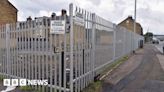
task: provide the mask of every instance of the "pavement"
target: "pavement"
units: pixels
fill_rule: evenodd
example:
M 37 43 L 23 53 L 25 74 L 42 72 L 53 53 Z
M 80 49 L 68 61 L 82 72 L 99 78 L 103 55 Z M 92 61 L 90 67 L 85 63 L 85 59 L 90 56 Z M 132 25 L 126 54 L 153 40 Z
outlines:
M 129 59 L 118 67 L 113 71 L 111 71 L 109 75 L 104 79 L 104 81 L 112 85 L 116 85 L 119 81 L 129 74 L 135 69 L 138 67 L 141 62 L 142 57 L 143 56 L 139 54 L 143 53 L 143 50 L 139 50 L 135 52 L 137 53 L 136 54 L 132 56 L 129 56 Z
M 158 54 L 157 55 L 157 56 L 159 60 L 160 64 L 164 71 L 164 55 Z
M 161 42 L 158 44 L 154 46 L 158 49 L 156 50 L 158 50 L 162 53 L 159 53 L 156 55 L 158 58 L 162 68 L 163 68 L 164 71 L 164 55 L 163 48 L 164 42 Z
M 161 53 L 155 46 L 150 44 L 146 44 L 143 49 L 143 50 L 136 52 L 137 53 L 133 56 L 125 63 L 116 70 L 113 71 L 113 74 L 109 75 L 108 77 L 104 79 L 102 87 L 102 92 L 164 92 L 164 66 L 163 68 L 164 57 Z M 117 78 L 117 76 L 121 76 L 119 77 Z M 131 64 L 128 63 L 131 62 Z M 112 75 L 113 77 L 111 77 Z M 115 75 L 116 77 L 114 77 Z M 116 81 L 113 81 L 114 80 Z
M 155 47 L 162 53 L 164 53 L 163 51 L 164 41 L 160 41 L 159 44 L 154 44 Z

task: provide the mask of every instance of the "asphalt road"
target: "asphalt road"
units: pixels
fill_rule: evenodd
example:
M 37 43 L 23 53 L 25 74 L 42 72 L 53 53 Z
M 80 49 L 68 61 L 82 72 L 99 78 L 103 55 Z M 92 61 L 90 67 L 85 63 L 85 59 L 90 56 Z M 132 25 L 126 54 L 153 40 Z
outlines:
M 140 54 L 142 57 L 140 65 L 129 74 L 126 76 L 115 85 L 110 84 L 105 82 L 103 83 L 102 92 L 164 92 L 164 70 L 162 68 L 156 55 L 160 53 L 154 46 L 150 45 L 145 45 L 143 53 L 137 53 L 135 54 Z

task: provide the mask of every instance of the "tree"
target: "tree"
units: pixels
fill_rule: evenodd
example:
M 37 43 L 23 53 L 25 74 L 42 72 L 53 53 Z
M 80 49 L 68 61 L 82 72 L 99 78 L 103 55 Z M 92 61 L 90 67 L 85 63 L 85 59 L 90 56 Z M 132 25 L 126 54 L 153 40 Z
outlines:
M 153 33 L 152 32 L 148 32 L 144 35 L 145 39 L 145 42 L 151 42 L 153 39 Z
M 153 33 L 152 32 L 148 32 L 143 36 L 149 37 L 153 37 Z

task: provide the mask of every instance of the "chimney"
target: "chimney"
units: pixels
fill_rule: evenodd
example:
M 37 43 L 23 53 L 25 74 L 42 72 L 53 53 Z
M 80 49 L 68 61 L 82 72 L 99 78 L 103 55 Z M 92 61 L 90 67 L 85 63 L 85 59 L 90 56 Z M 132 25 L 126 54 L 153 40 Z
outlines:
M 52 13 L 51 16 L 52 19 L 54 19 L 56 15 L 56 13 Z
M 67 11 L 64 9 L 62 9 L 61 14 L 62 16 L 67 15 Z
M 32 21 L 32 19 L 30 15 L 27 19 L 27 21 Z
M 133 17 L 131 15 L 127 17 L 130 19 L 133 20 Z

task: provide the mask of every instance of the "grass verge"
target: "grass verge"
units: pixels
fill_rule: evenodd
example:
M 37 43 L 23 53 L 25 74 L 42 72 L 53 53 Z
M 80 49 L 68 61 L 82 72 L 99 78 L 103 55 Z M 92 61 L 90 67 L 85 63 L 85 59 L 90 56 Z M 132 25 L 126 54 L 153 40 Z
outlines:
M 90 84 L 89 85 L 89 86 L 85 88 L 82 92 L 101 92 L 101 89 L 102 85 L 101 87 L 102 83 L 101 81 L 98 81 Z
M 124 56 L 124 57 L 117 60 L 113 62 L 108 65 L 103 69 L 101 70 L 103 70 L 100 76 L 102 76 L 109 72 L 111 70 L 115 69 L 116 68 L 123 63 L 129 59 L 129 57 L 128 56 Z
M 112 70 L 116 68 L 123 63 L 129 59 L 129 58 L 130 57 L 126 56 L 122 58 L 117 60 L 114 62 L 113 62 L 105 67 L 100 75 L 101 76 L 105 75 L 107 73 Z M 101 89 L 102 86 L 102 82 L 100 79 L 99 81 L 89 84 L 88 87 L 87 87 L 81 92 L 101 92 L 102 87 Z
M 29 86 L 22 86 L 21 85 L 20 90 L 25 91 L 29 91 L 29 92 L 33 91 L 33 88 Z
M 0 81 L 3 82 L 4 77 L 1 75 L 0 77 Z

